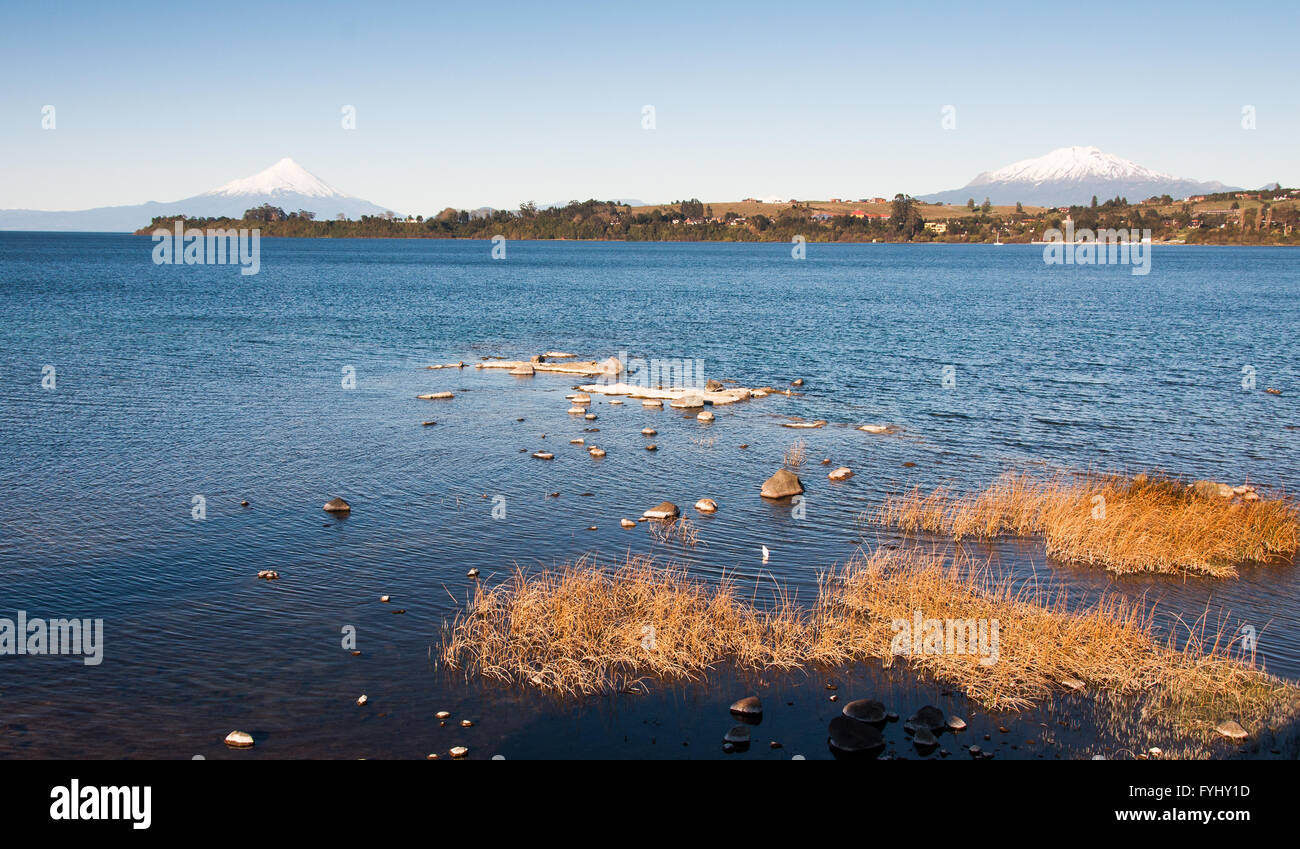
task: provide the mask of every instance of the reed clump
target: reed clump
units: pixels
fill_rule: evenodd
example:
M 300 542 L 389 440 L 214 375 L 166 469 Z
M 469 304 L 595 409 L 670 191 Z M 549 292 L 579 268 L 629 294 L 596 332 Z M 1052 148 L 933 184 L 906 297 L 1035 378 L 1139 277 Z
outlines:
M 693 548 L 699 543 L 699 527 L 684 516 L 669 520 L 658 520 L 647 523 L 651 536 L 661 543 L 667 544 L 675 541 L 688 548 Z
M 792 471 L 795 471 L 804 465 L 807 459 L 807 443 L 802 439 L 798 439 L 785 449 L 783 456 L 783 465 Z
M 1248 561 L 1270 562 L 1291 558 L 1300 546 L 1300 510 L 1294 500 L 1284 497 L 1260 497 L 1251 492 L 1226 499 L 1176 480 L 1140 475 L 1060 474 L 1046 478 L 1008 472 L 979 494 L 961 495 L 942 487 L 927 493 L 917 489 L 887 499 L 869 518 L 879 525 L 954 537 L 1042 536 L 1049 555 L 1063 560 L 1101 566 L 1119 574 L 1137 572 L 1190 573 L 1221 577 L 1235 576 L 1237 564 Z
M 631 688 L 645 679 L 698 680 L 723 661 L 748 669 L 797 669 L 812 665 L 843 665 L 871 659 L 905 663 L 924 677 L 959 690 L 989 709 L 1021 709 L 1064 691 L 1079 690 L 1141 698 L 1145 711 L 1162 715 L 1188 730 L 1205 731 L 1228 716 L 1249 727 L 1279 712 L 1291 715 L 1297 710 L 1297 689 L 1243 660 L 1222 634 L 1195 634 L 1179 646 L 1154 634 L 1150 611 L 1111 596 L 1072 611 L 1061 594 L 1053 597 L 990 574 L 987 564 L 962 563 L 917 550 L 875 550 L 821 576 L 815 603 L 801 607 L 784 587 L 767 584 L 760 603 L 758 586 L 745 597 L 734 580 L 708 584 L 675 567 L 659 568 L 649 559 L 635 558 L 608 570 L 586 561 L 531 576 L 519 571 L 497 588 L 479 587 L 468 609 L 452 624 L 441 655 L 451 667 L 472 668 L 487 677 L 573 695 Z M 974 639 L 959 647 L 948 636 L 953 623 Z M 918 623 L 926 626 L 901 649 L 898 637 Z

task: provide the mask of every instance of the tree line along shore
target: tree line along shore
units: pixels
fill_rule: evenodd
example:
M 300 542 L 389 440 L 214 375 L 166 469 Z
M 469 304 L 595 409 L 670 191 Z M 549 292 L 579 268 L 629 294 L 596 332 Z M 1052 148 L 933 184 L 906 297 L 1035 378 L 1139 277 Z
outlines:
M 1134 203 L 1123 197 L 1066 207 L 997 206 L 971 198 L 966 205 L 932 204 L 904 195 L 858 203 L 835 201 L 742 202 L 709 204 L 693 199 L 655 206 L 633 207 L 611 201 L 574 201 L 564 206 L 541 208 L 530 202 L 515 210 L 460 210 L 448 208 L 431 217 L 385 215 L 320 220 L 308 211 L 288 211 L 268 204 L 247 210 L 242 218 L 159 216 L 136 234 L 147 235 L 160 228 L 172 229 L 177 221 L 196 229 L 259 228 L 263 236 L 326 238 L 420 238 L 572 240 L 786 242 L 802 237 L 808 242 L 1027 243 L 1044 240 L 1048 230 L 1063 230 L 1069 222 L 1078 230 L 1149 230 L 1152 240 L 1191 244 L 1300 245 L 1300 191 L 1279 188 L 1260 192 L 1233 192 L 1180 200 L 1165 196 Z

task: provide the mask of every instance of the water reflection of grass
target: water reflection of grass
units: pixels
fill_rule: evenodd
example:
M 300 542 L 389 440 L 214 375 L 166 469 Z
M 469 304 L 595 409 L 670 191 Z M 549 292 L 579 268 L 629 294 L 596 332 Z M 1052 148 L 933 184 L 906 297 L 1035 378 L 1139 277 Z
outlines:
M 443 657 L 451 666 L 472 668 L 488 677 L 568 695 L 628 688 L 646 678 L 703 680 L 711 667 L 725 662 L 752 669 L 796 669 L 811 665 L 841 665 L 870 659 L 907 664 L 921 676 L 957 690 L 989 709 L 1020 709 L 1070 691 L 1133 699 L 1144 715 L 1188 732 L 1205 733 L 1222 719 L 1235 719 L 1251 730 L 1297 713 L 1297 689 L 1238 657 L 1231 642 L 1203 630 L 1179 647 L 1154 635 L 1150 610 L 1111 596 L 1071 611 L 1063 594 L 1047 597 L 1035 589 L 992 574 L 987 564 L 957 563 L 926 551 L 877 549 L 821 576 L 817 601 L 810 607 L 799 607 L 779 584 L 743 588 L 733 579 L 710 585 L 675 567 L 659 568 L 650 559 L 636 559 L 607 570 L 587 561 L 532 576 L 519 572 L 499 587 L 478 589 L 467 611 L 458 618 L 444 642 Z M 988 664 L 988 652 L 916 649 L 900 656 L 896 641 L 900 622 L 912 623 L 918 615 L 927 620 L 996 623 L 996 661 Z
M 1007 473 L 979 494 L 960 496 L 942 487 L 926 494 L 918 489 L 888 498 L 870 517 L 874 523 L 911 532 L 921 531 L 959 538 L 990 538 L 1002 535 L 1043 536 L 1048 555 L 1069 561 L 1102 566 L 1114 572 L 1196 573 L 1218 577 L 1235 576 L 1237 563 L 1290 558 L 1300 544 L 1300 511 L 1289 497 L 1259 498 L 1252 490 L 1223 497 L 1205 492 L 1214 486 L 1192 487 L 1175 480 L 1140 475 L 1131 478 L 1112 475 L 1060 475 L 1044 478 Z

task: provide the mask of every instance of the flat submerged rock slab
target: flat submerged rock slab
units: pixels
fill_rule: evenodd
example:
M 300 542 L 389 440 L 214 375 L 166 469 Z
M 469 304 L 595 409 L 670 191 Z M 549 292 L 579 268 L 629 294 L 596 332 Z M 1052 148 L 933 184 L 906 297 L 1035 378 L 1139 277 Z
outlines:
M 503 360 L 494 360 L 477 363 L 474 368 L 483 369 L 503 369 L 514 370 L 528 365 L 537 372 L 542 372 L 579 375 L 583 376 L 616 375 L 622 372 L 622 363 L 613 356 L 602 361 L 580 361 L 559 363 Z
M 752 391 L 743 387 L 710 391 L 705 391 L 692 387 L 670 388 L 652 388 L 619 382 L 610 384 L 597 384 L 578 386 L 579 391 L 604 395 L 625 396 L 640 399 L 678 401 L 690 397 L 698 397 L 705 405 L 725 405 L 748 399 L 753 396 Z

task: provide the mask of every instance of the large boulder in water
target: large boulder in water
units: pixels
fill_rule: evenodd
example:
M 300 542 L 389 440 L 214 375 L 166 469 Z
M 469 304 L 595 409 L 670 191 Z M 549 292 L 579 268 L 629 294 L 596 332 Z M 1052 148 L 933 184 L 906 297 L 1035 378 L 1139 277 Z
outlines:
M 761 496 L 765 498 L 777 499 L 802 494 L 804 489 L 799 478 L 787 469 L 780 469 L 763 483 L 761 490 Z
M 336 497 L 327 502 L 323 508 L 326 511 L 334 513 L 350 513 L 350 505 L 345 500 Z

